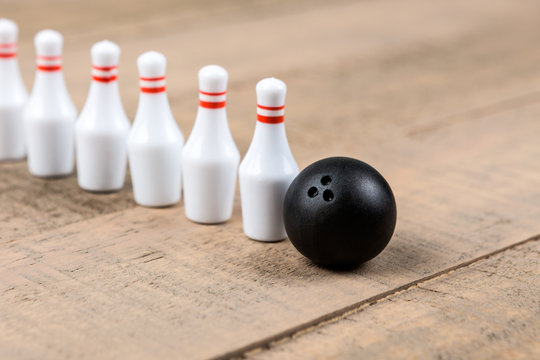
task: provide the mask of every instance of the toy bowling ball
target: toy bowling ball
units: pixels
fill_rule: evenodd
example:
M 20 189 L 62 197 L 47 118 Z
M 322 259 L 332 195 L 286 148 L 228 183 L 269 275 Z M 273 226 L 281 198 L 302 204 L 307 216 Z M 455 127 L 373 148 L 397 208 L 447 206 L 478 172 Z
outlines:
M 299 252 L 317 264 L 329 267 L 353 267 L 374 258 L 387 246 L 395 229 L 397 214 L 395 198 L 389 184 L 377 170 L 362 161 L 345 157 L 331 157 L 316 162 L 308 166 L 293 180 L 286 194 L 283 213 L 285 228 L 291 242 Z

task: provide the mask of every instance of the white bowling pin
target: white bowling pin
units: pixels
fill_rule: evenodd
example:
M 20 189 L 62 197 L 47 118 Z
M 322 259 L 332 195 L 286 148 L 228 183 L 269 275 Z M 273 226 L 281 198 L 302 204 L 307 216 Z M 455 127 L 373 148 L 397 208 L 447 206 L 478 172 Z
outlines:
M 182 152 L 184 202 L 185 214 L 190 220 L 201 223 L 218 223 L 226 221 L 231 217 L 232 213 L 238 166 L 240 156 L 229 129 L 227 119 L 225 104 L 228 75 L 225 69 L 216 65 L 210 65 L 202 68 L 199 72 L 199 106 L 194 126 L 189 138 Z
M 256 86 L 257 98 L 257 122 L 254 135 L 250 146 L 239 168 L 239 178 L 244 232 L 248 237 L 260 241 L 277 241 L 287 238 L 282 218 L 284 197 L 290 184 L 299 172 L 297 164 L 289 148 L 284 125 L 284 109 L 286 90 L 286 83 L 274 78 L 268 78 L 260 81 Z
M 130 127 L 129 121 L 122 105 L 119 92 L 117 78 L 120 49 L 115 43 L 108 41 L 102 41 L 95 44 L 91 50 L 92 64 L 92 81 L 88 97 L 75 125 L 76 139 L 76 151 L 78 184 L 82 188 L 89 191 L 114 191 L 119 190 L 123 187 L 125 179 L 127 156 L 126 142 Z
M 23 109 L 27 101 L 28 95 L 20 74 L 17 58 L 17 47 L 18 27 L 13 21 L 6 19 L 0 19 L 0 161 L 21 159 L 25 156 L 24 133 L 24 126 L 22 116 Z
M 37 55 L 37 69 L 33 89 L 23 113 L 29 170 L 31 174 L 42 177 L 61 176 L 72 173 L 74 165 L 74 124 L 76 116 L 76 110 L 66 88 L 62 71 L 62 53 L 63 39 L 61 34 L 52 30 L 43 30 L 37 34 L 34 41 Z
M 140 83 L 141 89 L 138 108 L 133 125 L 128 137 L 128 155 L 135 200 L 140 205 L 152 207 L 168 206 L 177 203 L 181 196 L 181 154 L 184 138 L 171 112 L 165 87 L 166 58 L 163 54 L 151 51 L 140 55 L 137 62 L 140 76 Z

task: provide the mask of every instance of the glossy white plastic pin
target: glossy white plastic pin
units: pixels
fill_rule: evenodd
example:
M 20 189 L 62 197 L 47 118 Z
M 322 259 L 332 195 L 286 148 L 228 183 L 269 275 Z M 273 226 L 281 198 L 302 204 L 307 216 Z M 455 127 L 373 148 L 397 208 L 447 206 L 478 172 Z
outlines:
M 162 54 L 152 51 L 140 55 L 137 61 L 140 77 L 140 94 L 139 103 L 133 126 L 128 137 L 128 155 L 135 200 L 139 205 L 151 207 L 160 207 L 176 204 L 181 198 L 181 154 L 184 138 L 171 112 L 166 92 L 165 83 L 166 57 Z
M 195 222 L 210 224 L 224 222 L 231 218 L 232 213 L 238 167 L 240 156 L 228 126 L 226 110 L 226 93 L 228 74 L 224 68 L 216 65 L 210 65 L 202 68 L 199 72 L 199 106 L 194 126 L 189 138 L 182 152 L 184 203 L 186 217 Z
M 239 178 L 244 232 L 250 238 L 260 241 L 278 241 L 286 238 L 286 233 L 283 222 L 283 202 L 288 187 L 299 171 L 297 164 L 289 148 L 284 125 L 284 114 L 286 86 L 283 81 L 273 78 L 268 78 L 260 81 L 256 86 L 257 98 L 257 122 L 252 142 L 239 168 Z
M 24 130 L 22 115 L 23 110 L 28 98 L 28 94 L 21 77 L 17 57 L 17 49 L 18 27 L 13 21 L 6 19 L 0 19 L 0 161 L 21 159 L 25 157 Z
M 76 139 L 76 150 L 78 185 L 82 188 L 89 191 L 117 191 L 123 187 L 125 180 L 127 157 L 126 143 L 130 125 L 121 102 L 117 79 L 120 49 L 115 43 L 106 40 L 94 44 L 91 50 L 92 64 L 92 81 L 86 102 L 75 125 Z
M 48 177 L 63 176 L 72 173 L 74 165 L 74 124 L 76 116 L 76 109 L 72 102 L 65 85 L 62 69 L 62 53 L 63 39 L 61 34 L 52 30 L 43 30 L 36 35 L 34 40 L 37 54 L 37 70 L 32 92 L 23 113 L 29 170 L 31 174 L 41 177 Z

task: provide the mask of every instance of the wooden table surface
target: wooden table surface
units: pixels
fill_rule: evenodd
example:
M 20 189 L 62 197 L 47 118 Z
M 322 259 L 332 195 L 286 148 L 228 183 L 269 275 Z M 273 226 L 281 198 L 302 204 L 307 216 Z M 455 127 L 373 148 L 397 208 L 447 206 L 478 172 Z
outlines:
M 288 241 L 268 244 L 247 240 L 242 231 L 238 191 L 232 220 L 223 225 L 201 226 L 186 220 L 182 204 L 164 209 L 149 209 L 135 206 L 129 180 L 120 193 L 95 195 L 78 189 L 75 176 L 49 181 L 29 176 L 25 162 L 0 163 L 0 359 L 186 359 L 240 357 L 260 359 L 309 358 L 540 358 L 540 2 L 531 0 L 499 0 L 261 1 L 128 1 L 6 0 L 0 5 L 1 15 L 17 21 L 20 27 L 19 59 L 24 79 L 30 89 L 34 74 L 33 34 L 44 28 L 59 29 L 65 36 L 64 66 L 67 85 L 79 110 L 84 103 L 90 80 L 90 46 L 106 37 L 122 46 L 119 81 L 124 105 L 131 120 L 136 110 L 138 91 L 136 57 L 145 50 L 159 50 L 168 57 L 168 90 L 172 111 L 187 138 L 197 110 L 197 69 L 214 62 L 229 70 L 228 113 L 231 130 L 242 155 L 246 153 L 255 125 L 255 83 L 263 77 L 276 76 L 288 84 L 286 123 L 290 146 L 301 168 L 320 158 L 339 154 L 362 159 L 377 168 L 392 185 L 398 205 L 398 224 L 392 241 L 382 255 L 352 271 L 338 272 L 320 268 L 303 258 Z

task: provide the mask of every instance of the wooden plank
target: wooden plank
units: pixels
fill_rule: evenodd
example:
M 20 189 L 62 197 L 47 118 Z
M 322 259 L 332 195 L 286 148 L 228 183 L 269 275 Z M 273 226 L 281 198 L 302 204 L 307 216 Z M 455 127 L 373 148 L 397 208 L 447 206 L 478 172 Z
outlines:
M 229 69 L 231 76 L 230 101 L 238 88 L 243 90 L 230 105 L 231 112 L 237 103 L 248 110 L 238 114 L 241 119 L 252 113 L 250 109 L 253 101 L 253 83 L 262 77 L 271 75 L 305 79 L 329 72 L 349 75 L 349 79 L 340 94 L 343 102 L 357 102 L 361 95 L 375 91 L 408 89 L 412 81 L 417 81 L 430 93 L 429 85 L 442 85 L 445 81 L 457 83 L 465 76 L 478 76 L 478 81 L 487 82 L 496 77 L 497 84 L 517 80 L 499 69 L 510 62 L 517 67 L 516 74 L 526 65 L 528 73 L 533 70 L 538 51 L 529 46 L 540 37 L 533 31 L 536 18 L 537 3 L 526 0 L 519 8 L 507 0 L 488 2 L 490 6 L 482 7 L 464 0 L 453 2 L 415 0 L 407 4 L 394 0 L 379 2 L 355 2 L 339 4 L 331 8 L 320 5 L 314 6 L 303 12 L 283 13 L 265 16 L 264 7 L 243 13 L 243 17 L 231 23 L 215 21 L 202 28 L 193 25 L 184 29 L 174 22 L 167 25 L 161 33 L 139 34 L 138 22 L 130 23 L 121 34 L 110 34 L 111 28 L 104 27 L 100 34 L 69 36 L 71 30 L 66 27 L 65 62 L 66 80 L 79 109 L 83 104 L 87 93 L 89 78 L 89 49 L 94 42 L 106 36 L 122 45 L 120 84 L 128 112 L 134 116 L 138 92 L 135 58 L 142 52 L 151 49 L 163 51 L 169 58 L 169 93 L 180 124 L 188 130 L 192 125 L 195 101 L 184 101 L 194 97 L 197 70 L 204 64 L 218 62 Z M 20 62 L 30 86 L 34 65 L 31 33 L 20 40 Z M 422 79 L 407 78 L 412 75 L 403 68 L 409 66 L 429 71 Z M 396 82 L 384 82 L 393 89 L 372 86 L 389 76 L 404 76 Z M 519 95 L 538 88 L 522 81 Z M 422 108 L 409 112 L 407 118 L 416 117 Z M 439 116 L 448 115 L 448 109 L 437 109 Z M 499 89 L 504 99 L 508 98 L 509 90 Z M 332 94 L 317 81 L 326 97 Z M 357 93 L 344 92 L 352 86 Z M 90 19 L 82 22 L 95 27 Z M 484 71 L 475 74 L 477 65 Z M 194 22 L 204 21 L 201 14 Z M 484 100 L 470 105 L 493 102 Z M 214 41 L 218 32 L 222 41 Z M 489 89 L 498 90 L 492 82 Z M 420 99 L 428 100 L 419 92 Z M 455 92 L 445 91 L 445 96 Z M 419 60 L 423 66 L 415 65 Z M 521 18 L 517 25 L 515 18 Z M 440 46 L 449 43 L 449 47 Z
M 446 124 L 537 101 L 540 84 L 530 80 L 539 73 L 540 51 L 534 44 L 540 43 L 540 35 L 536 30 L 536 3 L 524 2 L 517 8 L 512 1 L 494 0 L 487 9 L 461 1 L 444 4 L 416 0 L 406 5 L 398 1 L 345 3 L 329 8 L 318 5 L 303 13 L 268 15 L 263 5 L 256 11 L 246 11 L 235 24 L 215 22 L 206 28 L 188 24 L 178 31 L 173 24 L 165 25 L 163 38 L 154 33 L 140 38 L 135 31 L 137 12 L 121 32 L 123 50 L 120 83 L 126 111 L 133 117 L 136 109 L 138 85 L 134 59 L 141 51 L 156 47 L 169 55 L 169 92 L 174 113 L 186 137 L 191 127 L 196 109 L 196 71 L 204 63 L 217 61 L 226 66 L 231 74 L 228 108 L 232 132 L 242 153 L 246 151 L 251 139 L 254 119 L 254 85 L 259 78 L 269 75 L 281 76 L 289 85 L 287 108 L 288 129 L 291 146 L 300 165 L 304 166 L 321 157 L 337 154 L 344 154 L 361 158 L 369 162 L 377 161 L 370 148 L 379 143 L 414 134 L 441 123 Z M 98 196 L 78 191 L 74 177 L 62 180 L 46 181 L 29 178 L 25 163 L 2 164 L 2 184 L 6 190 L 0 196 L 5 207 L 0 210 L 0 217 L 6 224 L 0 242 L 14 239 L 134 206 L 129 182 L 120 194 Z M 84 104 L 89 82 L 89 47 L 99 38 L 74 26 L 75 35 L 71 36 L 66 24 L 66 77 L 70 91 L 79 109 Z M 30 35 L 23 35 L 20 52 L 23 72 L 29 86 L 33 71 L 33 54 Z M 214 37 L 217 30 L 228 40 L 215 46 L 200 47 Z M 268 53 L 264 44 L 271 43 L 272 33 L 283 42 Z M 68 5 L 65 16 L 52 13 L 51 17 L 74 19 L 77 12 Z M 42 8 L 26 6 L 20 16 L 35 16 Z M 295 37 L 287 36 L 303 23 L 303 32 Z M 385 16 L 390 7 L 406 16 Z M 78 19 L 84 24 L 91 24 L 95 17 Z M 169 51 L 171 44 L 179 44 L 179 51 Z M 171 16 L 177 16 L 181 9 L 176 7 Z M 56 11 L 61 5 L 56 5 L 50 11 Z M 416 9 L 406 12 L 404 7 Z
M 293 2 L 281 0 L 266 1 L 256 0 L 247 2 L 240 0 L 231 0 L 226 3 L 213 1 L 187 0 L 180 2 L 172 0 L 163 0 L 151 2 L 134 2 L 127 0 L 118 0 L 113 4 L 105 0 L 96 0 L 91 3 L 77 2 L 62 0 L 48 0 L 46 8 L 36 0 L 6 0 L 2 5 L 3 16 L 13 19 L 23 25 L 20 30 L 22 37 L 31 38 L 37 31 L 47 28 L 52 28 L 64 32 L 67 38 L 111 36 L 121 36 L 127 34 L 132 37 L 134 33 L 141 37 L 155 37 L 170 31 L 172 26 L 177 32 L 195 28 L 213 26 L 217 23 L 224 24 L 244 20 L 248 17 L 254 19 L 282 14 L 298 13 L 306 8 L 314 8 L 328 6 L 323 0 L 297 0 Z M 346 2 L 346 0 L 340 0 L 333 4 Z
M 294 337 L 275 344 L 268 350 L 260 349 L 251 353 L 247 358 L 260 359 L 280 359 L 299 358 L 322 359 L 399 358 L 426 358 L 449 359 L 461 358 L 482 359 L 534 359 L 540 357 L 540 303 L 540 269 L 538 262 L 540 243 L 538 239 L 451 273 L 416 285 L 411 288 L 387 297 L 375 303 L 364 306 L 336 321 L 309 329 Z
M 0 213 L 0 221 L 2 225 L 2 231 L 0 235 L 0 243 L 15 241 L 21 237 L 38 233 L 99 215 L 118 211 L 135 206 L 131 193 L 131 183 L 128 177 L 122 192 L 103 194 L 91 194 L 83 191 L 78 187 L 76 177 L 72 176 L 63 179 L 47 180 L 37 178 L 28 174 L 27 163 L 1 163 L 0 180 L 0 202 L 2 206 Z
M 394 187 L 400 211 L 397 231 L 389 247 L 377 258 L 352 272 L 331 272 L 314 266 L 299 255 L 288 242 L 264 244 L 247 240 L 242 234 L 237 201 L 232 221 L 224 225 L 207 227 L 187 222 L 180 207 L 157 210 L 136 208 L 67 226 L 43 235 L 22 239 L 2 246 L 0 295 L 1 351 L 7 357 L 13 353 L 21 357 L 57 357 L 66 354 L 76 358 L 168 357 L 204 358 L 255 345 L 266 339 L 309 325 L 333 313 L 381 293 L 397 288 L 539 233 L 540 151 L 535 140 L 540 128 L 540 108 L 539 104 L 431 131 L 420 138 L 404 139 L 372 149 L 372 156 L 378 157 Z

